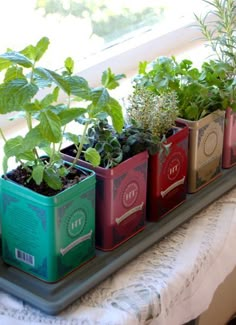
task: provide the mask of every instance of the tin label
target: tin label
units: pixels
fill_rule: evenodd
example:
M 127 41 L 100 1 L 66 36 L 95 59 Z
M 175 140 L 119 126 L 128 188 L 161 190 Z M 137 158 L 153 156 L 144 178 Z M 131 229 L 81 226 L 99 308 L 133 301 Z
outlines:
M 171 181 L 175 180 L 178 176 L 180 172 L 181 168 L 181 163 L 180 159 L 177 154 L 169 163 L 169 164 L 167 168 L 167 176 L 170 181 Z
M 123 194 L 122 201 L 123 205 L 127 208 L 131 207 L 135 202 L 138 196 L 139 191 L 139 187 L 137 183 L 133 181 L 134 182 L 129 183 L 126 187 Z
M 74 237 L 79 235 L 79 234 L 83 232 L 86 223 L 86 219 L 87 220 L 85 211 L 82 209 L 77 209 L 68 219 L 68 223 L 67 228 L 69 236 Z

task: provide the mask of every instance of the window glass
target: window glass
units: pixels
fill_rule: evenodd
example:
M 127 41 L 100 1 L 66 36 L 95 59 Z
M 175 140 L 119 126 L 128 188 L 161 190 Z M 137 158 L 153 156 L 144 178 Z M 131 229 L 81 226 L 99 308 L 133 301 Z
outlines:
M 67 56 L 72 56 L 75 60 L 79 60 L 97 52 L 133 37 L 139 33 L 155 28 L 159 34 L 175 28 L 185 20 L 193 18 L 193 12 L 199 8 L 199 4 L 201 0 L 151 0 L 142 1 L 134 0 L 28 0 L 2 0 L 0 3 L 0 23 L 1 33 L 0 52 L 2 53 L 8 48 L 19 50 L 28 44 L 37 42 L 43 36 L 48 36 L 51 42 L 47 57 L 52 68 L 59 68 Z

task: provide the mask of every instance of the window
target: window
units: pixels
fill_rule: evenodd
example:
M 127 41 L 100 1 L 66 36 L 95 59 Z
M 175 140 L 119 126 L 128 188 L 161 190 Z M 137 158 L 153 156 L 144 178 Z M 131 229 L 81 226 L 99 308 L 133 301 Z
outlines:
M 49 50 L 49 63 L 52 68 L 59 68 L 68 54 L 78 61 L 92 56 L 103 50 L 128 41 L 140 35 L 145 35 L 149 31 L 154 30 L 156 35 L 163 35 L 181 26 L 193 18 L 193 12 L 197 11 L 201 0 L 181 0 L 177 1 L 171 0 L 148 0 L 144 1 L 128 0 L 26 0 L 7 0 L 1 1 L 0 8 L 0 17 L 1 39 L 0 50 L 2 54 L 8 47 L 16 49 L 20 49 L 29 44 L 34 43 L 43 36 L 49 37 L 51 44 Z
M 19 50 L 30 44 L 34 44 L 43 36 L 49 37 L 51 43 L 45 59 L 47 60 L 44 64 L 51 68 L 60 68 L 67 56 L 71 56 L 78 64 L 77 69 L 79 73 L 90 81 L 92 85 L 96 85 L 99 81 L 102 72 L 109 66 L 115 73 L 125 73 L 136 70 L 139 62 L 145 60 L 150 61 L 158 55 L 168 55 L 183 51 L 183 46 L 193 46 L 193 40 L 199 38 L 199 31 L 195 28 L 186 28 L 186 25 L 191 25 L 193 18 L 193 12 L 197 12 L 204 4 L 202 0 L 148 0 L 144 1 L 132 0 L 23 0 L 2 0 L 0 4 L 0 27 L 1 31 L 0 53 L 5 52 L 7 48 Z M 4 124 L 6 119 L 1 117 L 0 125 Z

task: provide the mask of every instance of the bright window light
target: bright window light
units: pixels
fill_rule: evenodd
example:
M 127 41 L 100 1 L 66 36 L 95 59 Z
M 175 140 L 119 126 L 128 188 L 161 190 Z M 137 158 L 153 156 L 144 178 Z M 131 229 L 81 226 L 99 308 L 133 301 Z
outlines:
M 47 36 L 51 42 L 47 57 L 51 68 L 60 68 L 64 60 L 67 56 L 71 56 L 75 60 L 79 61 L 114 45 L 136 36 L 151 29 L 156 29 L 157 33 L 164 34 L 168 31 L 174 29 L 193 17 L 193 12 L 197 11 L 202 0 L 149 0 L 143 1 L 131 0 L 36 0 L 2 0 L 0 3 L 0 27 L 1 31 L 0 53 L 4 52 L 8 48 L 19 50 L 30 44 L 35 44 L 42 36 Z
M 109 67 L 116 73 L 124 73 L 130 76 L 137 71 L 138 63 L 145 60 L 150 61 L 159 55 L 173 55 L 185 51 L 188 46 L 192 47 L 196 44 L 192 41 L 200 37 L 200 32 L 196 33 L 196 29 L 186 27 L 194 22 L 194 13 L 198 14 L 204 11 L 206 4 L 203 0 L 148 0 L 144 1 L 138 0 L 0 0 L 0 26 L 1 32 L 0 53 L 4 53 L 8 49 L 21 50 L 30 44 L 36 44 L 41 37 L 45 36 L 50 39 L 50 46 L 41 64 L 51 69 L 60 69 L 63 65 L 65 58 L 70 56 L 74 59 L 78 73 L 89 81 L 91 86 L 99 85 L 102 72 Z M 8 115 L 0 116 L 0 126 L 6 129 L 15 128 L 15 121 L 8 122 Z M 125 82 L 124 88 L 128 90 Z

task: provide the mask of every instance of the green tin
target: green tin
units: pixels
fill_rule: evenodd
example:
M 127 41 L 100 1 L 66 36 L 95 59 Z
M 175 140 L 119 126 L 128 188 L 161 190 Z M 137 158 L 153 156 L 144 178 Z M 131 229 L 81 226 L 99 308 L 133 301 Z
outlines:
M 0 178 L 1 192 L 2 248 L 2 257 L 5 262 L 46 282 L 55 282 L 62 278 L 95 256 L 95 173 L 89 170 L 89 176 L 77 184 L 54 196 L 49 197 L 39 194 L 16 183 Z

